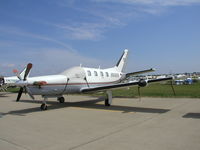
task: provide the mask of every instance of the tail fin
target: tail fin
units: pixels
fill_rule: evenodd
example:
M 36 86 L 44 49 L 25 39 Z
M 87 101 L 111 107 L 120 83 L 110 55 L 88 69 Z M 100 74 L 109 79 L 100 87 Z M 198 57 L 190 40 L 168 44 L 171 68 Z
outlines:
M 123 53 L 115 67 L 116 67 L 117 71 L 122 72 L 123 72 L 127 61 L 128 54 L 128 50 L 126 48 Z

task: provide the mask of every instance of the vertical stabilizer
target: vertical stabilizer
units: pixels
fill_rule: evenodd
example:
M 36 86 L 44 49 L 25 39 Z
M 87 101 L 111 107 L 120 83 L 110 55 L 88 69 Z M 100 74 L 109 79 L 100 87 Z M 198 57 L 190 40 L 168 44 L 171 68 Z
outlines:
M 126 48 L 123 53 L 115 67 L 116 67 L 117 71 L 122 72 L 124 71 L 124 68 L 126 64 L 128 55 L 128 51 Z

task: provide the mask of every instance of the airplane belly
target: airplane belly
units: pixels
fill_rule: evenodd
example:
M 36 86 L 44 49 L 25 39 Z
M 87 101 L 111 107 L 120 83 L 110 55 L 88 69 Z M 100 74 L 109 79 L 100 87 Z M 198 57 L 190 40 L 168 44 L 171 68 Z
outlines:
M 65 85 L 58 85 L 56 86 L 42 86 L 41 88 L 37 87 L 29 87 L 30 90 L 33 95 L 57 95 L 61 94 L 61 96 L 65 88 Z
M 83 87 L 79 85 L 70 85 L 68 86 L 67 86 L 63 93 L 63 94 L 67 94 L 80 93 L 80 89 Z

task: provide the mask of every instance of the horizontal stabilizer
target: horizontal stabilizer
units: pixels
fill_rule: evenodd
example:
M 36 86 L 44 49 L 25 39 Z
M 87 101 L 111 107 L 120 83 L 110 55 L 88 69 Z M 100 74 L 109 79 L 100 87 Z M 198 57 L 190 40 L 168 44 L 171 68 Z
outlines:
M 154 68 L 150 68 L 152 69 L 145 70 L 134 72 L 128 73 L 126 74 L 126 78 L 134 75 L 142 74 L 152 72 L 156 71 L 155 70 Z

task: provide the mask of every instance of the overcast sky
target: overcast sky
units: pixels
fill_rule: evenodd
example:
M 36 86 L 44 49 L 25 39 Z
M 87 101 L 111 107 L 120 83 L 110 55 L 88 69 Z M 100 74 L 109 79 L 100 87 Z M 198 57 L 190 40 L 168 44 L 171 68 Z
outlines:
M 165 73 L 188 72 L 200 71 L 200 0 L 36 0 L 0 0 L 0 74 L 7 76 L 12 74 L 12 70 L 16 68 L 20 70 L 29 62 L 33 63 L 32 75 L 46 75 L 59 73 L 70 67 L 80 65 L 90 67 L 97 67 L 101 66 L 101 68 L 110 67 L 116 64 L 124 49 L 128 48 L 130 52 L 127 70 L 127 72 L 136 71 L 153 67 L 157 69 L 157 73 Z

